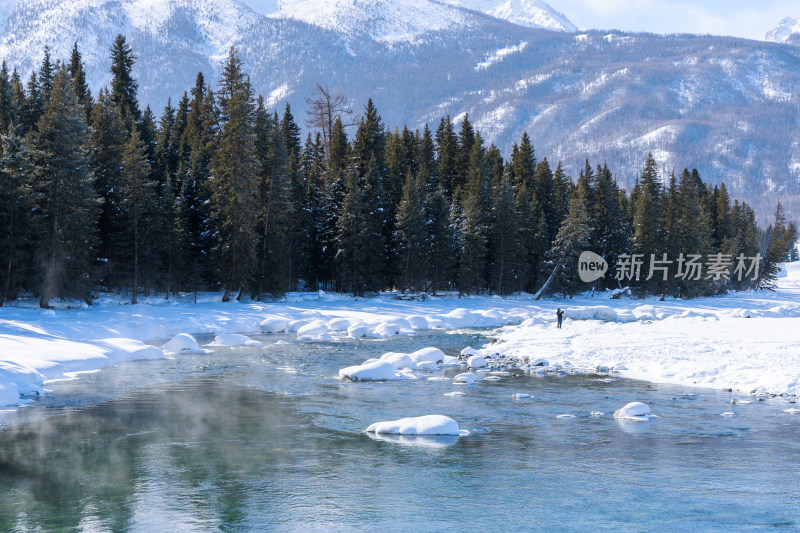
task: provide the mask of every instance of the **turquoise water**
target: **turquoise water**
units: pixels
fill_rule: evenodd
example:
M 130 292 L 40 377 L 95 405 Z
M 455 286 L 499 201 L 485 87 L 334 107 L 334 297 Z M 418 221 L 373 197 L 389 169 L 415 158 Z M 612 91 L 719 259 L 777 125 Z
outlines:
M 0 421 L 0 531 L 172 531 L 656 531 L 800 530 L 800 416 L 782 412 L 793 405 L 783 398 L 757 399 L 719 391 L 650 384 L 606 376 L 512 377 L 468 387 L 423 378 L 459 373 L 456 369 L 427 374 L 417 381 L 381 383 L 343 383 L 336 379 L 337 369 L 389 351 L 410 351 L 433 344 L 454 355 L 465 345 L 482 343 L 480 335 L 431 334 L 388 341 L 274 344 L 277 337 L 265 337 L 265 348 L 238 347 L 168 360 L 129 363 L 50 386 L 55 394 Z M 445 414 L 472 432 L 467 438 L 378 441 L 362 432 L 372 422 L 425 414 Z M 659 419 L 621 424 L 609 415 L 629 401 L 647 402 Z M 532 399 L 511 399 L 516 391 L 532 394 Z M 751 404 L 730 404 L 731 398 L 752 400 Z M 443 396 L 454 389 L 466 392 L 464 396 Z

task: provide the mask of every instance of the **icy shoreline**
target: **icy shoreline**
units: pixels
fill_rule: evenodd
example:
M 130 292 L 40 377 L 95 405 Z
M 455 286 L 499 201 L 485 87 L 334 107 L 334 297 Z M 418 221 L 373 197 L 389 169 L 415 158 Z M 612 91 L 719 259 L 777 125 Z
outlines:
M 21 404 L 42 393 L 47 380 L 62 379 L 75 372 L 90 371 L 130 360 L 166 357 L 161 349 L 144 343 L 169 338 L 181 333 L 223 335 L 283 331 L 287 338 L 330 340 L 342 337 L 384 337 L 427 329 L 499 328 L 496 342 L 477 351 L 486 356 L 543 358 L 551 362 L 589 368 L 605 366 L 619 370 L 621 376 L 651 381 L 774 394 L 800 395 L 800 276 L 800 264 L 789 264 L 776 292 L 750 292 L 696 300 L 609 300 L 601 295 L 564 300 L 535 301 L 527 297 L 501 299 L 496 297 L 436 298 L 422 302 L 397 300 L 391 294 L 369 299 L 354 299 L 338 295 L 290 294 L 283 303 L 219 303 L 217 295 L 207 295 L 198 303 L 153 300 L 147 305 L 129 306 L 105 298 L 87 309 L 42 310 L 30 307 L 0 307 L 0 405 Z M 567 312 L 563 330 L 555 329 L 555 310 L 561 306 Z

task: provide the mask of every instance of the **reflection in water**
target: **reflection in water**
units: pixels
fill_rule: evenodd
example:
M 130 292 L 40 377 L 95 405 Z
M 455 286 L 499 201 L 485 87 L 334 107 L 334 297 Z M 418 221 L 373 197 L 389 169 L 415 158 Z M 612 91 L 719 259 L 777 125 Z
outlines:
M 457 388 L 451 382 L 458 369 L 422 374 L 418 380 L 386 383 L 343 383 L 335 378 L 338 369 L 390 351 L 411 351 L 425 345 L 438 345 L 451 354 L 480 341 L 473 335 L 440 335 L 378 342 L 310 343 L 231 348 L 168 360 L 124 365 L 55 386 L 57 395 L 19 413 L 17 423 L 0 429 L 0 531 L 165 531 L 285 531 L 363 530 L 365 523 L 378 530 L 451 531 L 455 529 L 527 531 L 561 527 L 574 530 L 646 530 L 657 526 L 666 530 L 737 529 L 797 524 L 798 470 L 793 458 L 800 456 L 800 426 L 779 398 L 731 407 L 731 394 L 704 390 L 685 400 L 686 389 L 621 380 L 606 383 L 592 376 L 512 377 L 463 389 L 464 397 L 444 396 Z M 373 420 L 390 420 L 422 414 L 444 414 L 471 431 L 468 438 L 363 434 Z M 590 411 L 610 412 L 633 397 L 647 402 L 661 418 L 648 422 L 614 420 L 609 416 L 590 416 Z M 721 407 L 737 410 L 737 417 L 717 417 Z M 554 416 L 565 411 L 577 415 L 566 424 Z M 513 393 L 532 394 L 531 401 L 514 401 Z M 716 489 L 698 492 L 699 484 Z
M 626 433 L 633 435 L 642 435 L 647 433 L 650 429 L 651 423 L 656 423 L 648 419 L 640 420 L 633 419 L 615 418 L 615 420 L 620 429 Z
M 455 435 L 420 436 L 410 435 L 387 434 L 365 433 L 374 440 L 409 446 L 413 446 L 427 448 L 444 448 L 456 444 L 460 437 Z

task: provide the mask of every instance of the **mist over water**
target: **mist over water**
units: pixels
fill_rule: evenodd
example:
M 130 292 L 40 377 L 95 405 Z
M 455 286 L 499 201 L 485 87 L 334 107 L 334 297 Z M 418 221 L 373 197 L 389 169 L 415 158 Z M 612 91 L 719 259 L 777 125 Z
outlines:
M 0 531 L 223 531 L 472 530 L 732 530 L 799 526 L 800 417 L 782 412 L 791 405 L 781 398 L 732 406 L 730 393 L 651 384 L 602 376 L 510 377 L 465 388 L 426 377 L 453 376 L 459 369 L 424 374 L 416 381 L 381 383 L 342 383 L 335 377 L 338 369 L 390 351 L 410 351 L 433 344 L 453 355 L 466 345 L 483 342 L 479 334 L 430 334 L 387 341 L 277 344 L 268 336 L 265 347 L 218 348 L 214 353 L 126 364 L 52 386 L 55 395 L 0 421 Z M 425 414 L 445 414 L 472 432 L 468 437 L 436 439 L 370 437 L 362 431 L 372 422 Z M 614 421 L 609 414 L 630 401 L 645 401 L 660 418 L 647 422 Z M 513 400 L 514 392 L 530 393 L 533 399 Z M 443 396 L 454 389 L 465 392 L 465 396 Z M 605 411 L 606 416 L 592 417 L 590 411 Z

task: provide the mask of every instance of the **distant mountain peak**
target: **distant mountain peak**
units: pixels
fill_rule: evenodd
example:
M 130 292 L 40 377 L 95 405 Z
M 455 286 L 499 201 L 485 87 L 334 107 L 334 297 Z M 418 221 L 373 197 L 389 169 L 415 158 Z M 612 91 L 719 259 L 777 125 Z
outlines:
M 766 41 L 800 45 L 800 17 L 787 17 L 782 20 L 772 29 L 766 33 L 765 38 Z
M 444 2 L 484 13 L 493 17 L 511 22 L 518 25 L 559 31 L 572 32 L 577 31 L 577 27 L 562 13 L 556 10 L 546 3 L 540 0 L 443 0 Z
M 373 39 L 386 42 L 412 41 L 417 37 L 426 33 L 470 27 L 474 22 L 474 16 L 453 6 L 429 0 L 282 0 L 277 5 L 278 9 L 268 16 L 272 18 L 289 18 L 352 36 L 367 35 Z

